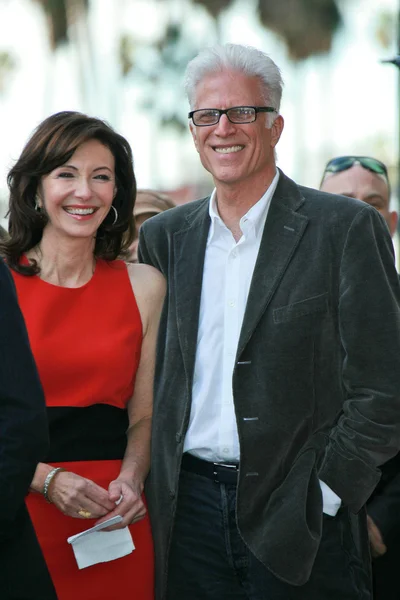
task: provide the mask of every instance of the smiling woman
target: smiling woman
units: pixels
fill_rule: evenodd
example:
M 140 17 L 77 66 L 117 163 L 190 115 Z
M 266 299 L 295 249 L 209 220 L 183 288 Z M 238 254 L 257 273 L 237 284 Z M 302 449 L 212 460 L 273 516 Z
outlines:
M 133 238 L 132 214 L 136 192 L 131 150 L 127 141 L 102 121 L 74 112 L 63 112 L 50 117 L 37 128 L 8 177 L 10 192 L 10 238 L 1 245 L 13 275 L 46 399 L 50 436 L 50 449 L 43 462 L 38 463 L 27 498 L 27 506 L 59 600 L 69 600 L 75 596 L 100 600 L 124 596 L 132 581 L 138 598 L 149 600 L 153 598 L 153 546 L 143 489 L 149 466 L 149 458 L 155 342 L 165 285 L 163 278 L 153 267 L 142 265 L 127 265 L 117 258 L 125 253 Z M 113 556 L 104 564 L 93 553 L 84 557 L 91 569 L 79 569 L 67 539 L 95 524 L 118 515 L 122 519 L 113 529 L 125 529 L 124 535 L 132 536 L 137 549 L 134 553 L 114 540 Z M 107 533 L 102 533 L 102 539 L 107 544 Z
M 4 248 L 9 266 L 19 273 L 34 274 L 39 272 L 39 267 L 33 255 L 29 265 L 20 260 L 25 253 L 41 250 L 46 238 L 56 233 L 88 238 L 88 249 L 96 257 L 114 261 L 119 253 L 125 253 L 135 235 L 131 217 L 136 193 L 136 184 L 133 172 L 131 148 L 126 140 L 102 121 L 76 112 L 65 111 L 51 116 L 40 124 L 24 148 L 20 157 L 7 176 L 10 192 L 9 215 L 9 229 L 11 238 Z M 96 216 L 84 230 L 70 229 L 66 223 L 60 228 L 60 211 L 67 213 L 67 206 L 84 210 L 95 209 Z M 59 204 L 58 217 L 56 208 Z
M 43 176 L 37 192 L 36 209 L 44 212 L 48 220 L 47 226 L 44 230 L 45 239 L 55 236 L 88 238 L 88 243 L 91 247 L 94 235 L 113 207 L 114 213 L 113 217 L 118 214 L 112 203 L 117 191 L 115 177 L 115 161 L 112 152 L 97 139 L 92 139 L 80 145 L 66 164 L 53 170 L 47 175 Z M 41 246 L 45 242 L 42 238 Z

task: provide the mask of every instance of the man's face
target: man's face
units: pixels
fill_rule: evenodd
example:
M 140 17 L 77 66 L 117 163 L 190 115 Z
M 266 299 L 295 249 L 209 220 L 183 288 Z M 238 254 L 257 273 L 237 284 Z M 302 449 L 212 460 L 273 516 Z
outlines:
M 279 115 L 270 129 L 266 128 L 267 113 L 258 113 L 255 122 L 247 124 L 234 124 L 229 121 L 226 115 L 222 115 L 217 125 L 202 127 L 190 126 L 195 145 L 203 165 L 213 176 L 215 184 L 225 184 L 231 186 L 243 183 L 252 184 L 262 183 L 265 179 L 266 186 L 275 173 L 274 148 L 279 140 L 283 127 L 283 119 Z M 194 109 L 209 108 L 225 109 L 237 106 L 265 106 L 266 102 L 262 95 L 261 86 L 258 78 L 231 71 L 207 75 L 198 85 Z
M 135 220 L 136 236 L 129 248 L 129 262 L 134 263 L 138 263 L 138 248 L 139 238 L 138 236 L 140 228 L 145 221 L 159 213 L 157 212 L 149 212 L 147 213 L 140 213 L 134 217 Z
M 326 178 L 323 182 L 320 189 L 326 192 L 343 195 L 355 198 L 365 202 L 369 204 L 379 211 L 387 223 L 392 237 L 396 229 L 398 216 L 396 212 L 389 210 L 390 199 L 388 186 L 386 181 L 380 176 L 357 164 L 348 169 L 334 174 L 328 174 Z

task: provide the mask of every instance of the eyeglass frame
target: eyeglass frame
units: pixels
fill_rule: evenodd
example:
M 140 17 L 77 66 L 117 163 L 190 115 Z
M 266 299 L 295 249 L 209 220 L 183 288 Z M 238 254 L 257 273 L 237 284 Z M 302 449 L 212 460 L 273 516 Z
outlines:
M 390 185 L 388 171 L 386 165 L 381 161 L 373 157 L 367 156 L 347 155 L 335 157 L 329 160 L 325 167 L 321 181 L 321 185 L 325 180 L 328 173 L 334 174 L 332 175 L 346 171 L 352 168 L 357 163 L 361 165 L 365 169 L 377 175 L 383 176 L 388 186 L 390 193 Z M 328 168 L 334 161 L 343 160 L 347 160 L 353 161 L 350 165 L 342 169 L 332 170 Z M 382 170 L 382 172 L 377 171 L 362 162 L 366 159 L 372 161 L 378 165 Z
M 202 127 L 213 126 L 218 124 L 222 115 L 225 114 L 230 122 L 234 124 L 249 124 L 255 122 L 257 118 L 257 114 L 261 112 L 269 113 L 274 112 L 279 112 L 274 107 L 268 106 L 264 107 L 254 106 L 250 106 L 247 105 L 243 106 L 234 106 L 227 109 L 207 108 L 197 109 L 188 113 L 188 118 L 192 120 L 193 124 L 197 127 Z M 228 114 L 229 111 L 240 108 L 249 108 L 255 111 L 253 120 L 249 121 L 242 122 L 238 122 L 232 121 Z M 219 115 L 218 120 L 213 123 L 203 124 L 196 124 L 192 116 L 196 113 L 202 111 L 217 111 Z

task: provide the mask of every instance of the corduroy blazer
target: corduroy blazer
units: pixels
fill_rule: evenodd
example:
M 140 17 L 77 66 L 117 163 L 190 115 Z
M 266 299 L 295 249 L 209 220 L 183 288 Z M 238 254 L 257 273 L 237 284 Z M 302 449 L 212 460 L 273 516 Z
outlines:
M 358 515 L 380 478 L 379 466 L 397 453 L 400 443 L 400 290 L 389 232 L 379 212 L 365 203 L 299 186 L 280 172 L 279 182 L 271 202 L 248 297 L 233 373 L 233 395 L 241 452 L 237 501 L 237 521 L 242 537 L 255 556 L 278 577 L 294 586 L 304 584 L 309 578 L 320 541 L 322 522 L 322 499 L 319 478 L 341 497 L 356 542 L 364 559 L 369 560 L 364 518 Z M 182 451 L 190 413 L 204 258 L 210 222 L 209 197 L 165 212 L 145 222 L 140 231 L 139 260 L 155 266 L 166 276 L 168 287 L 160 327 L 156 366 L 151 468 L 147 491 L 156 554 L 157 600 L 165 598 L 168 552 L 176 503 Z

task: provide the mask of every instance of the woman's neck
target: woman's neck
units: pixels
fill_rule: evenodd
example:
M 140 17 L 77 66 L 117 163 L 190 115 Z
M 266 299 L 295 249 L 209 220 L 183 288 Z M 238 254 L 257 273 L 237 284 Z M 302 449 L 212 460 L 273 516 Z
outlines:
M 39 244 L 30 250 L 27 254 L 28 258 L 36 260 L 40 269 L 40 278 L 49 283 L 64 287 L 75 288 L 83 286 L 92 278 L 95 267 L 94 247 L 95 239 L 80 238 L 70 238 L 62 239 L 57 236 L 47 235 L 44 230 L 42 239 Z

